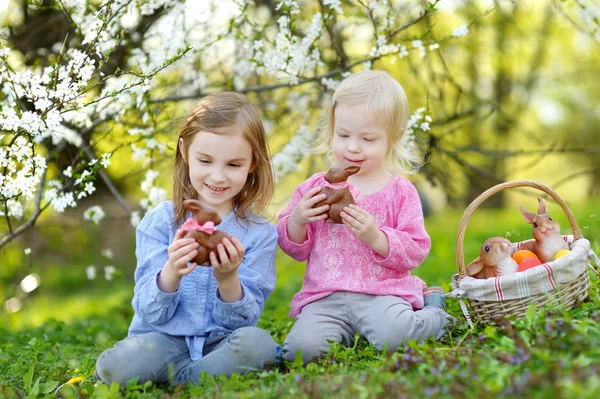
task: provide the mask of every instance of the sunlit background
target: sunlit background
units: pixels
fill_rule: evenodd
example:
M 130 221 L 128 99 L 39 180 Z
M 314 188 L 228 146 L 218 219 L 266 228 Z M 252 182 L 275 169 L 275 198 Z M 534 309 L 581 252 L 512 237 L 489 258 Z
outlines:
M 434 242 L 431 255 L 416 272 L 430 284 L 447 284 L 455 270 L 456 229 L 465 206 L 482 192 L 500 181 L 520 179 L 536 180 L 551 186 L 570 206 L 582 230 L 598 252 L 600 175 L 600 79 L 600 44 L 570 10 L 560 8 L 559 1 L 519 1 L 517 12 L 511 1 L 441 1 L 431 30 L 439 39 L 439 50 L 431 44 L 422 50 L 428 55 L 421 57 L 415 41 L 424 34 L 424 28 L 409 29 L 399 42 L 410 50 L 410 57 L 389 57 L 376 62 L 374 68 L 388 70 L 404 87 L 411 103 L 411 114 L 423 106 L 432 117 L 429 161 L 420 174 L 410 178 L 420 191 L 427 217 L 425 222 Z M 0 324 L 12 329 L 38 325 L 51 317 L 67 321 L 94 313 L 131 311 L 129 303 L 132 295 L 135 241 L 131 218 L 105 186 L 99 185 L 94 197 L 81 200 L 77 209 L 67 209 L 64 213 L 46 212 L 38 220 L 35 227 L 0 249 L 0 300 L 3 304 Z M 273 154 L 282 153 L 292 138 L 304 127 L 309 134 L 315 133 L 321 105 L 331 93 L 324 82 L 289 88 L 274 93 L 251 92 L 247 95 L 261 107 Z M 519 204 L 535 212 L 539 191 L 513 190 L 483 206 L 470 223 L 465 244 L 467 256 L 474 257 L 481 242 L 490 235 L 506 236 L 515 241 L 530 237 L 530 227 L 520 217 Z M 168 150 L 153 160 L 151 168 L 162 173 L 153 184 L 163 189 L 170 199 L 173 142 L 181 120 L 197 99 L 165 104 L 157 118 L 162 129 L 156 140 Z M 139 188 L 149 167 L 131 158 L 133 151 L 116 152 L 107 171 L 125 197 L 132 210 L 141 211 L 140 202 L 147 195 Z M 196 31 L 198 41 L 212 29 L 218 30 L 240 12 L 236 1 L 217 2 L 187 1 L 186 25 L 202 24 L 208 29 Z M 234 78 L 219 80 L 214 75 L 180 76 L 176 69 L 163 77 L 162 85 L 150 92 L 158 99 L 172 95 L 172 87 L 193 97 L 195 85 L 202 80 L 212 89 L 245 89 L 263 81 L 236 82 Z M 274 220 L 299 182 L 329 166 L 322 155 L 299 159 L 298 166 L 279 178 L 275 199 L 269 216 Z M 303 266 L 278 253 L 278 288 L 266 306 L 285 316 L 290 298 L 302 283 Z M 347 7 L 343 18 L 346 23 L 344 49 L 349 58 L 360 59 L 373 46 L 373 27 Z M 0 24 L 3 34 L 22 23 L 21 1 L 0 0 Z M 238 48 L 233 40 L 223 40 L 215 51 L 195 60 L 200 65 L 218 55 L 233 59 Z M 564 233 L 570 232 L 566 217 L 554 203 L 549 210 L 560 223 Z M 82 211 L 100 204 L 103 219 L 96 225 Z M 306 114 L 293 113 L 296 97 L 309 104 Z M 106 126 L 118 140 L 128 136 L 125 127 Z M 269 1 L 262 1 L 257 16 L 268 18 Z M 235 75 L 228 64 L 223 64 L 224 75 Z M 333 68 L 332 48 L 324 48 Z M 130 22 L 134 27 L 140 15 L 131 15 Z M 301 11 L 307 14 L 316 7 L 312 4 Z

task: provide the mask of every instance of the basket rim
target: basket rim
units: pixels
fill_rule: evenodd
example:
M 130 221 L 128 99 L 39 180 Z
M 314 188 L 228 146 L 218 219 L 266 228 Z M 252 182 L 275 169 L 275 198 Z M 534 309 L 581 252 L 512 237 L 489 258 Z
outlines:
M 459 224 L 456 245 L 456 263 L 458 272 L 459 280 L 467 276 L 464 254 L 464 239 L 467 226 L 470 218 L 474 211 L 484 202 L 496 193 L 509 188 L 528 187 L 536 189 L 546 193 L 560 205 L 569 222 L 573 235 L 575 241 L 583 238 L 581 232 L 573 214 L 566 203 L 555 191 L 545 184 L 530 180 L 515 180 L 502 183 L 494 186 L 485 191 L 472 201 L 465 210 Z

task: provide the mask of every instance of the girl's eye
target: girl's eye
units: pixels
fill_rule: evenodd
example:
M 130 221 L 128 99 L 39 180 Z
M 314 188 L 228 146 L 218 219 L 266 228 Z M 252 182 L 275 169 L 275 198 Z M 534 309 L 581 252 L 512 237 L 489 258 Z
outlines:
M 372 142 L 376 140 L 374 139 L 368 138 L 364 138 L 364 140 L 368 142 Z
M 349 136 L 346 134 L 338 133 L 337 136 L 340 137 L 345 138 Z
M 229 164 L 230 167 L 237 168 L 241 167 L 241 165 L 239 164 Z
M 205 159 L 199 159 L 198 161 L 201 163 L 210 163 L 210 161 Z

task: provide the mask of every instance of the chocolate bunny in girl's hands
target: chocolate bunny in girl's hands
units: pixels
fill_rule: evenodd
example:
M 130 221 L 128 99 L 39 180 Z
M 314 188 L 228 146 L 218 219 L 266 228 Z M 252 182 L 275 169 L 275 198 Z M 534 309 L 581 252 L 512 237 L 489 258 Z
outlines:
M 521 206 L 520 209 L 525 220 L 532 225 L 532 234 L 535 241 L 525 242 L 518 248 L 533 251 L 543 263 L 553 261 L 556 253 L 560 250 L 569 249 L 568 245 L 564 240 L 560 232 L 560 227 L 558 223 L 549 216 L 547 211 L 546 202 L 543 198 L 538 198 L 538 214 L 527 211 Z
M 518 264 L 512 257 L 512 244 L 508 239 L 500 237 L 493 237 L 486 240 L 482 246 L 480 252 L 480 256 L 470 263 L 467 267 L 467 274 L 472 277 L 479 279 L 485 279 L 518 272 Z
M 198 254 L 192 261 L 201 266 L 211 266 L 209 254 L 213 251 L 219 260 L 219 254 L 216 248 L 223 238 L 229 237 L 223 232 L 213 228 L 221 222 L 221 218 L 216 210 L 208 206 L 204 205 L 199 200 L 185 200 L 183 203 L 186 209 L 195 215 L 195 218 L 192 217 L 188 218 L 181 228 L 187 231 L 185 238 L 192 237 L 201 245 L 197 248 Z
M 344 207 L 355 204 L 354 198 L 346 182 L 348 177 L 356 173 L 360 170 L 360 166 L 352 163 L 346 163 L 332 167 L 325 175 L 324 178 L 331 186 L 323 186 L 321 193 L 325 194 L 326 198 L 315 205 L 314 207 L 320 207 L 324 205 L 329 205 L 327 222 L 342 224 L 342 219 L 340 215 Z

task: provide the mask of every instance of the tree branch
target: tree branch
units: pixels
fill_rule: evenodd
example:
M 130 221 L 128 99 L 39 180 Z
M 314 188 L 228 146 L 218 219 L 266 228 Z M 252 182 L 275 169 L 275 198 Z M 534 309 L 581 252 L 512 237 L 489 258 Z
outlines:
M 99 170 L 99 174 L 111 193 L 117 200 L 126 212 L 130 215 L 131 211 L 128 206 L 125 200 L 116 187 L 112 182 L 110 178 L 104 170 Z M 84 151 L 90 161 L 96 159 L 96 156 L 93 150 L 88 146 L 84 147 Z
M 37 191 L 32 215 L 27 222 L 24 223 L 3 237 L 0 241 L 0 248 L 6 245 L 18 236 L 34 225 L 37 219 L 40 215 L 49 205 L 49 203 L 44 206 L 40 208 L 42 198 L 43 188 L 45 183 L 46 175 L 46 170 L 44 170 L 40 183 L 40 185 Z
M 307 83 L 318 82 L 322 79 L 334 76 L 351 69 L 355 66 L 368 62 L 372 62 L 384 57 L 398 54 L 398 52 L 393 52 L 383 55 L 370 57 L 360 60 L 348 65 L 346 69 L 338 68 L 329 72 L 309 78 L 305 78 L 299 79 L 298 83 L 294 84 L 286 83 L 279 83 L 275 84 L 250 87 L 236 91 L 243 94 L 252 93 L 256 93 L 278 89 L 284 87 L 297 87 Z M 211 94 L 212 92 L 201 92 L 193 94 L 176 96 L 170 96 L 162 98 L 148 100 L 148 102 L 154 104 L 154 103 L 175 102 L 186 100 L 194 100 L 199 99 Z

